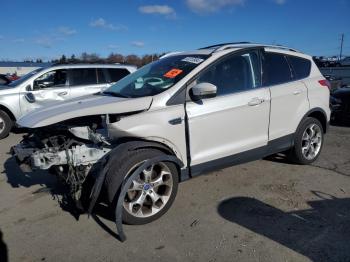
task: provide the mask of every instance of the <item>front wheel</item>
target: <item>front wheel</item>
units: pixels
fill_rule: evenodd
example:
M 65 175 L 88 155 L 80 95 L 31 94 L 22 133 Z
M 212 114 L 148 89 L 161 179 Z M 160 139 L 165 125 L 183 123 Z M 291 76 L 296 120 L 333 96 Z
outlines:
M 177 192 L 179 177 L 175 164 L 168 162 L 158 162 L 142 171 L 140 175 L 133 181 L 124 198 L 123 207 L 123 223 L 139 225 L 149 223 L 159 218 L 164 214 L 165 214 L 172 204 L 176 196 Z M 129 151 L 120 159 L 112 164 L 112 171 L 114 175 L 126 177 L 130 176 L 138 167 L 148 160 L 161 155 L 165 153 L 155 149 L 140 149 L 142 150 Z
M 8 136 L 9 132 L 10 132 L 13 125 L 13 122 L 7 113 L 1 110 L 0 111 L 0 140 Z
M 323 129 L 321 124 L 318 120 L 314 118 L 309 117 L 302 121 L 297 130 L 295 134 L 294 145 L 290 152 L 289 157 L 292 162 L 299 164 L 310 164 L 316 160 L 319 156 L 323 146 L 323 142 L 324 134 Z

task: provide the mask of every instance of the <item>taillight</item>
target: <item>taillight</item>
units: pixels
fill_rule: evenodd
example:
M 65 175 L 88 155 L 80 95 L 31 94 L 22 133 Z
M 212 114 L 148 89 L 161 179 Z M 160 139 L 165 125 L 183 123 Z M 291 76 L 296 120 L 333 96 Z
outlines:
M 329 81 L 325 79 L 321 80 L 318 81 L 321 86 L 328 87 L 329 90 L 331 87 L 331 85 Z

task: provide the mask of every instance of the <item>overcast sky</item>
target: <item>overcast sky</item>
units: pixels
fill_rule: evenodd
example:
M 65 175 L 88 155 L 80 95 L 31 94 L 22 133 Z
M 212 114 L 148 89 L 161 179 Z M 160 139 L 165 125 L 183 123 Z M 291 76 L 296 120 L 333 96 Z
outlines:
M 38 58 L 49 59 L 56 58 L 64 54 L 69 56 L 73 53 L 79 55 L 83 52 L 93 52 L 105 57 L 112 52 L 125 54 L 141 54 L 189 50 L 217 43 L 237 41 L 247 41 L 271 44 L 283 44 L 313 55 L 337 55 L 339 51 L 341 33 L 345 33 L 344 52 L 350 56 L 350 1 L 346 0 L 224 0 L 188 0 L 166 1 L 140 0 L 100 1 L 80 0 L 72 1 L 62 0 L 58 1 L 48 0 L 4 0 L 1 5 L 0 59 L 21 60 L 27 58 Z

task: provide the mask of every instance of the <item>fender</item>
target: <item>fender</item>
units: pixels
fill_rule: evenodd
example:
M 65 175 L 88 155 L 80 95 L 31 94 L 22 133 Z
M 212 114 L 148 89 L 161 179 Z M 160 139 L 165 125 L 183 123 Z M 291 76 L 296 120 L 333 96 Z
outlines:
M 172 161 L 177 167 L 180 175 L 181 169 L 184 165 L 182 161 L 176 157 L 174 153 L 167 147 L 159 143 L 154 142 L 142 141 L 131 141 L 120 144 L 111 151 L 106 155 L 103 161 L 103 167 L 96 180 L 91 193 L 90 205 L 89 206 L 88 213 L 91 214 L 93 209 L 100 194 L 102 187 L 106 185 L 108 199 L 110 203 L 112 203 L 123 182 L 125 177 L 121 176 L 109 175 L 107 177 L 107 173 L 112 174 L 109 173 L 110 165 L 108 165 L 108 162 L 113 162 L 113 158 L 117 158 L 121 155 L 126 151 L 131 151 L 143 148 L 154 148 L 159 149 L 169 155 L 173 156 L 174 159 L 177 159 L 177 161 Z
M 17 118 L 13 112 L 13 110 L 11 110 L 8 106 L 1 104 L 0 105 L 0 110 L 1 110 L 8 114 L 9 117 L 14 121 L 16 121 Z
M 329 128 L 329 123 L 326 112 L 321 108 L 319 106 L 308 111 L 302 118 L 299 123 L 299 124 L 305 119 L 311 115 L 315 113 L 321 113 L 324 119 L 320 119 L 316 117 L 321 123 L 324 130 L 324 134 L 325 132 L 326 134 Z M 298 126 L 299 128 L 299 125 Z

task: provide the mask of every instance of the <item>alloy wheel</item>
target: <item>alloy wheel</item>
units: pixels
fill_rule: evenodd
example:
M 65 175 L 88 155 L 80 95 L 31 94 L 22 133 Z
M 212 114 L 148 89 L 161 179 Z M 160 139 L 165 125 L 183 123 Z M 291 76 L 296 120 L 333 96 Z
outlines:
M 313 123 L 308 126 L 307 127 L 304 132 L 302 138 L 302 148 L 301 148 L 303 156 L 308 160 L 312 160 L 317 156 L 320 151 L 322 144 L 322 132 L 321 128 L 317 125 Z
M 138 178 L 132 181 L 132 183 L 125 196 L 124 203 L 124 209 L 133 216 L 140 218 L 150 217 L 162 210 L 169 200 L 173 189 L 174 184 L 171 172 L 167 165 L 163 162 L 159 162 L 142 171 Z M 134 171 L 140 164 L 139 164 L 130 170 Z

